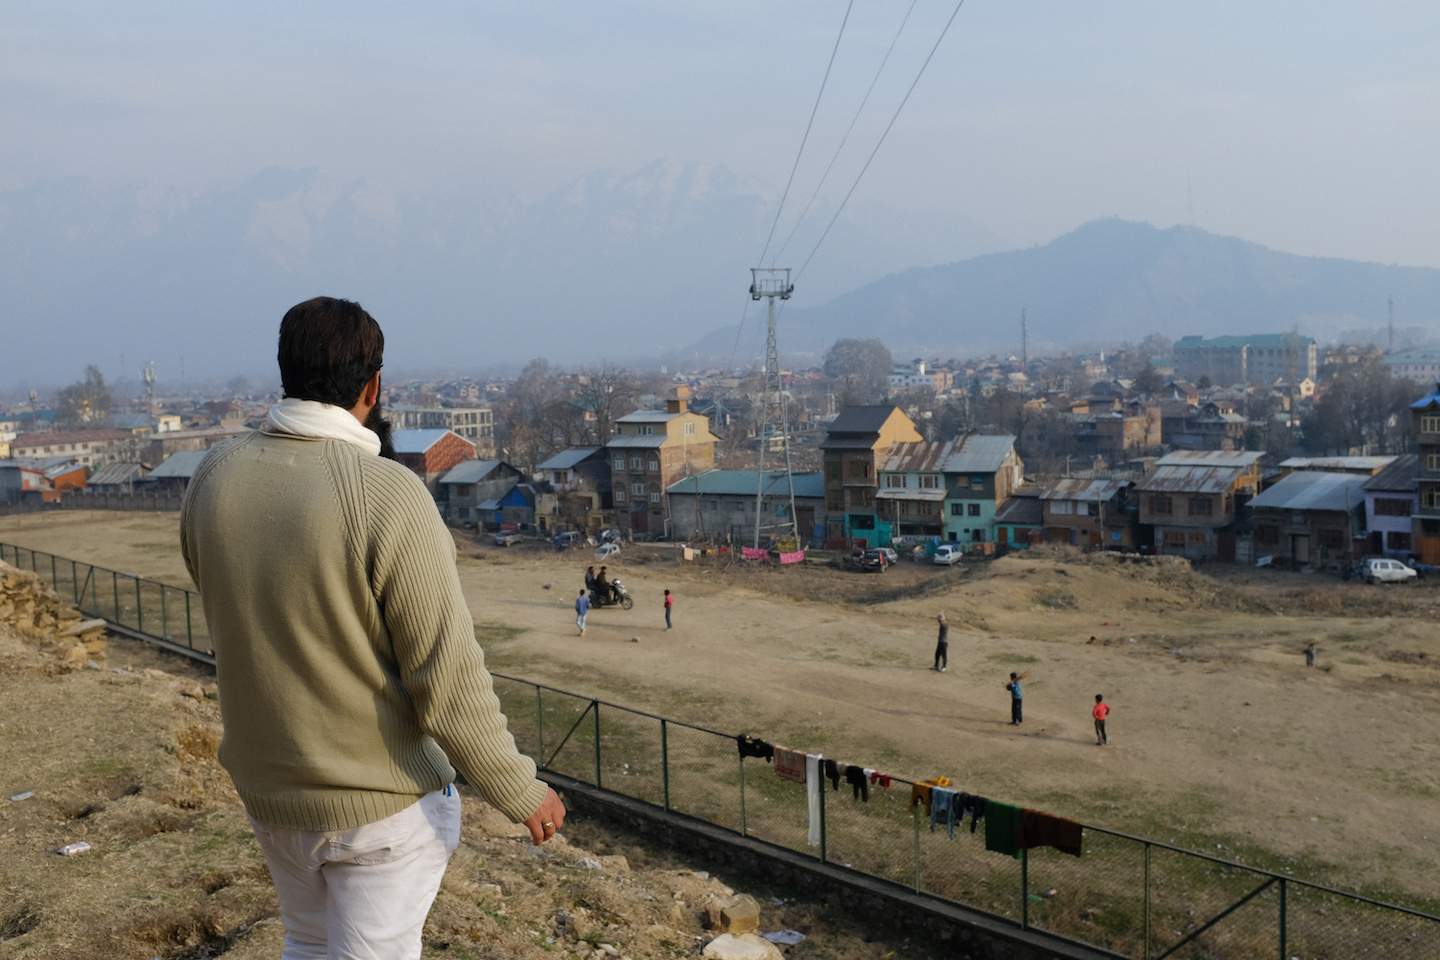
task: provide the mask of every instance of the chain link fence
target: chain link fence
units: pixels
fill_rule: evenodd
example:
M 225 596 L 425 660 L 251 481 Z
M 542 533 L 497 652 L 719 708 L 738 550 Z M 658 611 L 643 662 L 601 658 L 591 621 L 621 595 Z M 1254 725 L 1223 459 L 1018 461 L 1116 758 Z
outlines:
M 18 568 L 32 571 L 46 579 L 62 600 L 88 616 L 105 619 L 113 625 L 191 653 L 213 656 L 213 649 L 201 606 L 199 594 L 191 590 L 8 543 L 0 543 L 0 559 Z
M 779 778 L 765 761 L 740 758 L 735 736 L 494 673 L 494 688 L 518 747 L 543 769 L 875 878 L 987 913 L 1015 924 L 1136 960 L 1249 960 L 1263 956 L 1292 960 L 1344 960 L 1365 955 L 1406 960 L 1440 960 L 1440 917 L 1102 828 L 1084 826 L 1082 859 L 1048 848 L 1031 849 L 1014 858 L 986 851 L 984 824 L 932 825 L 922 805 L 911 806 L 911 782 L 895 776 L 889 789 L 867 783 L 868 802 L 846 782 L 824 784 L 813 845 L 806 787 Z M 11 544 L 0 543 L 0 559 L 46 578 L 59 595 L 81 612 L 207 661 L 214 655 L 197 592 Z
M 1017 925 L 1135 960 L 1247 960 L 1262 957 L 1338 960 L 1365 955 L 1440 960 L 1440 918 L 1195 852 L 1101 828 L 1085 826 L 1081 859 L 1044 846 L 1011 857 L 985 851 L 985 823 L 932 824 L 922 804 L 911 807 L 911 782 L 894 776 L 890 789 L 867 783 L 868 800 L 846 781 L 824 783 L 813 844 L 806 786 L 779 778 L 764 760 L 740 759 L 736 737 L 496 673 L 495 688 L 520 747 L 544 769 L 866 875 L 990 914 Z

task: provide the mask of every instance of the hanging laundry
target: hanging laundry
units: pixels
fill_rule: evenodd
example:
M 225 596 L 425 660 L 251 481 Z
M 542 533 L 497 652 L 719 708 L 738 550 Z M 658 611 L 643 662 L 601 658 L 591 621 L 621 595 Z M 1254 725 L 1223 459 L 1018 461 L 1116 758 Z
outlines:
M 747 735 L 740 735 L 735 738 L 737 742 L 740 758 L 751 757 L 764 759 L 768 761 L 773 760 L 775 753 L 774 746 L 761 739 L 751 737 Z
M 838 791 L 838 788 L 841 777 L 841 773 L 837 764 L 833 759 L 827 759 L 823 761 L 824 777 L 832 781 L 832 790 Z
M 777 745 L 774 748 L 773 758 L 775 772 L 779 777 L 798 783 L 806 783 L 806 754 Z
M 955 801 L 958 822 L 963 822 L 964 813 L 969 813 L 971 817 L 970 833 L 975 833 L 979 821 L 985 817 L 985 811 L 987 802 L 985 798 L 962 792 L 957 794 Z
M 943 824 L 946 828 L 950 838 L 954 839 L 955 813 L 954 801 L 957 794 L 950 789 L 936 786 L 932 788 L 931 795 L 930 830 L 933 834 L 937 823 Z
M 746 560 L 767 560 L 769 555 L 768 550 L 761 548 L 742 547 L 742 557 Z
M 892 779 L 890 775 L 872 769 L 868 769 L 867 771 L 871 785 L 880 785 L 884 790 L 888 790 L 892 784 Z
M 1021 812 L 1017 832 L 1017 845 L 1024 850 L 1042 846 L 1050 846 L 1078 858 L 1082 855 L 1082 825 L 1078 822 L 1025 808 Z
M 985 819 L 986 829 L 985 840 L 986 850 L 1018 857 L 1020 848 L 1017 841 L 1021 812 L 1021 808 L 995 801 L 987 801 Z
M 845 768 L 844 778 L 852 787 L 853 797 L 868 803 L 868 792 L 869 794 L 867 775 L 864 769 L 858 766 L 852 765 Z
M 916 809 L 917 803 L 923 804 L 926 816 L 930 816 L 932 785 L 922 782 L 912 783 L 911 792 L 910 810 L 913 814 Z
M 804 755 L 804 767 L 806 779 L 809 822 L 808 842 L 810 846 L 818 846 L 821 841 L 821 793 L 823 786 L 821 771 L 822 756 L 817 754 Z
M 789 553 L 780 552 L 779 559 L 781 564 L 802 563 L 806 556 L 803 550 Z

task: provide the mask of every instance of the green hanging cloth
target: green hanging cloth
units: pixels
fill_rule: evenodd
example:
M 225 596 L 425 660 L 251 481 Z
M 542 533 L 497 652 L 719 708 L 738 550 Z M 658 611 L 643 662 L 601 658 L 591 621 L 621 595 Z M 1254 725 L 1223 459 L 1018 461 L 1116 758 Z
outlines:
M 1018 834 L 1021 816 L 1021 808 L 991 800 L 987 800 L 984 819 L 985 827 L 985 842 L 986 850 L 1019 857 Z

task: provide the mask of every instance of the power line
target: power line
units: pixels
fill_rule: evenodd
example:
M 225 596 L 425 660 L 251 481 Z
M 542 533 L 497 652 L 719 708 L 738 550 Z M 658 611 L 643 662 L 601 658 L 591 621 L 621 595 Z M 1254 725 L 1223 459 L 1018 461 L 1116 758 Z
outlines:
M 806 269 L 845 207 L 885 140 L 908 100 L 961 9 L 965 0 L 958 0 L 955 8 L 913 81 L 864 165 L 813 249 L 796 274 L 797 281 Z
M 775 218 L 758 262 L 763 263 L 779 221 L 792 184 L 820 103 L 852 8 L 854 0 L 849 0 L 849 2 L 818 93 L 788 180 L 779 205 Z
M 863 111 L 909 19 L 918 0 L 912 1 L 855 114 L 809 200 L 773 261 L 772 266 L 784 252 L 811 208 Z

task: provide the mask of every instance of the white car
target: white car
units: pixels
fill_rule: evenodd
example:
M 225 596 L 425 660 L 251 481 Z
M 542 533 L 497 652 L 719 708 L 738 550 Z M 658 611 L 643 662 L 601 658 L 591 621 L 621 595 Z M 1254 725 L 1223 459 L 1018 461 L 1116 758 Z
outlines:
M 1417 571 L 1397 560 L 1373 558 L 1365 561 L 1363 575 L 1368 583 L 1386 582 L 1402 582 L 1418 577 Z
M 933 563 L 943 565 L 952 565 L 963 557 L 959 544 L 940 544 L 936 549 L 932 559 Z
M 898 562 L 899 558 L 897 552 L 893 549 L 889 547 L 879 547 L 879 551 L 885 558 L 887 565 L 892 566 Z
M 598 560 L 605 560 L 613 557 L 619 554 L 621 550 L 620 545 L 616 543 L 604 543 L 594 552 L 594 558 Z

